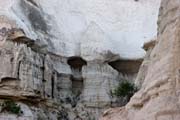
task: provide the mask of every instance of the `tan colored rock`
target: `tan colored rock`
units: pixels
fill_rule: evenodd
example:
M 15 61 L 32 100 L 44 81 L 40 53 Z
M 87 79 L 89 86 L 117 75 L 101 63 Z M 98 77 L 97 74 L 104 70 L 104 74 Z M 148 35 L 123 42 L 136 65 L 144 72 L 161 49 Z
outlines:
M 180 51 L 180 13 L 180 0 L 163 0 L 161 4 L 161 8 L 159 20 L 159 32 L 157 40 L 157 44 L 152 51 L 150 55 L 150 60 L 148 64 L 147 72 L 141 88 L 131 99 L 129 103 L 123 108 L 111 109 L 105 112 L 101 120 L 180 120 L 180 110 L 179 106 L 180 104 L 179 95 L 180 83 L 179 85 L 180 75 L 179 69 L 180 67 L 180 61 L 179 63 L 180 57 L 179 55 Z
M 139 69 L 138 75 L 137 76 L 135 80 L 135 85 L 140 88 L 142 85 L 146 76 L 148 70 L 149 64 L 151 61 L 151 56 L 150 58 L 151 52 L 153 49 L 157 41 L 156 40 L 155 38 L 154 40 L 152 40 L 144 44 L 143 48 L 144 48 L 145 51 L 146 49 L 146 54 L 144 58 L 144 61 L 142 63 L 140 68 Z
M 145 43 L 144 44 L 143 49 L 147 51 L 150 49 L 153 49 L 156 44 L 157 40 L 156 42 L 156 39 L 154 39 Z

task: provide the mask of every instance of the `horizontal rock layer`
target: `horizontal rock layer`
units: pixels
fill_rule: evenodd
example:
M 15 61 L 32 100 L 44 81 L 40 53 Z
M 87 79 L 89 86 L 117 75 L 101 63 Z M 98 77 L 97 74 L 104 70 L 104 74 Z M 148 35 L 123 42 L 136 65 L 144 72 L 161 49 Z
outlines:
M 43 45 L 39 42 L 31 39 L 27 37 L 23 29 L 19 29 L 12 21 L 5 17 L 6 24 L 4 26 L 3 21 L 0 25 L 1 38 L 0 45 L 1 43 L 0 50 L 1 55 L 0 58 L 0 67 L 3 69 L 0 69 L 0 99 L 12 99 L 17 102 L 23 108 L 23 105 L 28 106 L 27 109 L 22 109 L 26 114 L 28 108 L 31 115 L 27 117 L 25 113 L 18 119 L 35 119 L 47 117 L 54 120 L 58 119 L 61 114 L 64 119 L 75 119 L 75 118 L 84 120 L 89 119 L 97 119 L 105 108 L 124 105 L 127 101 L 118 101 L 117 98 L 112 95 L 111 91 L 117 86 L 120 81 L 124 80 L 128 80 L 132 82 L 135 78 L 137 72 L 140 65 L 141 61 L 131 60 L 120 60 L 108 62 L 109 61 L 105 62 L 101 60 L 91 61 L 86 61 L 82 58 L 77 56 L 69 57 L 69 58 L 57 55 L 48 51 L 47 46 Z M 50 114 L 43 114 L 39 116 L 42 112 L 47 112 L 50 111 Z M 4 119 L 11 118 L 11 115 L 6 117 L 0 115 Z M 109 52 L 108 56 L 110 59 L 113 54 Z M 56 111 L 54 115 L 51 115 L 51 111 Z M 27 102 L 30 106 L 22 102 Z M 12 119 L 14 116 L 12 114 Z M 35 105 L 36 103 L 38 107 Z M 124 69 L 120 68 L 123 67 Z

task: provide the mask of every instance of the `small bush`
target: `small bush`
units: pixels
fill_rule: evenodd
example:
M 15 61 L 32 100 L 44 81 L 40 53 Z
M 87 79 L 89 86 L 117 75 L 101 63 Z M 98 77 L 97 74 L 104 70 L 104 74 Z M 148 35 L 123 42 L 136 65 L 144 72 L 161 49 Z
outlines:
M 129 99 L 132 97 L 135 92 L 137 92 L 138 89 L 137 88 L 135 85 L 127 81 L 123 81 L 125 82 L 120 82 L 118 86 L 116 86 L 118 87 L 114 89 L 113 94 L 114 95 L 118 97 L 127 97 Z
M 19 114 L 17 115 L 21 114 L 21 110 L 20 106 L 15 103 L 15 102 L 11 100 L 7 100 L 3 102 L 5 103 L 2 104 L 2 108 L 1 112 L 5 112 L 3 111 L 9 112 L 15 114 Z

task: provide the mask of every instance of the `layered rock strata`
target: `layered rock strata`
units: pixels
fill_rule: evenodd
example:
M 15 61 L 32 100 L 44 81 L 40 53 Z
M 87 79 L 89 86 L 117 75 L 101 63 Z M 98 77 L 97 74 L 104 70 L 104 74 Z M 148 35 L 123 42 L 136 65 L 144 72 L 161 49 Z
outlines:
M 65 57 L 49 52 L 47 46 L 28 37 L 22 29 L 18 28 L 14 22 L 5 17 L 6 23 L 1 22 L 0 30 L 1 34 L 0 51 L 1 54 L 0 59 L 0 81 L 0 99 L 4 100 L 11 99 L 17 102 L 21 106 L 23 114 L 17 118 L 20 119 L 49 119 L 58 120 L 62 119 L 66 120 L 81 119 L 85 120 L 90 119 L 98 119 L 104 109 L 115 106 L 121 106 L 127 102 L 119 100 L 110 93 L 121 80 L 128 80 L 132 82 L 134 80 L 140 65 L 141 61 L 125 60 L 117 60 L 109 62 L 109 58 L 118 58 L 118 56 L 110 52 L 107 52 L 104 57 L 108 59 L 102 60 L 87 61 L 82 58 L 77 56 Z M 1 119 L 16 119 L 14 114 L 6 113 L 11 115 L 6 116 L 0 115 Z
M 42 119 L 57 120 L 79 120 L 98 119 L 104 109 L 111 107 L 121 106 L 127 103 L 121 98 L 117 98 L 110 93 L 117 86 L 120 81 L 127 80 L 133 83 L 142 60 L 138 59 L 143 57 L 144 52 L 140 47 L 142 43 L 152 37 L 156 32 L 156 26 L 154 21 L 156 21 L 159 4 L 159 0 L 142 1 L 122 0 L 118 1 L 110 0 L 94 0 L 90 1 L 78 0 L 69 1 L 59 0 L 5 0 L 0 0 L 0 62 L 0 104 L 8 99 L 12 99 L 19 104 L 22 110 L 23 114 L 19 116 L 6 112 L 1 111 L 0 119 L 30 119 L 37 120 Z M 133 9 L 126 9 L 127 6 Z M 146 24 L 147 28 L 143 26 Z

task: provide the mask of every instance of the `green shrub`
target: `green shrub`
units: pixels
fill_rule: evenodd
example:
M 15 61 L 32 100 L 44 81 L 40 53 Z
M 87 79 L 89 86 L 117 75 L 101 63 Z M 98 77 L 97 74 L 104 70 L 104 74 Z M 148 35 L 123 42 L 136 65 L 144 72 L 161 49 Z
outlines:
M 114 95 L 118 97 L 127 97 L 129 99 L 132 97 L 135 92 L 137 92 L 138 89 L 137 88 L 135 85 L 127 81 L 122 81 L 124 82 L 120 82 L 118 86 L 116 86 L 118 87 L 114 89 L 113 94 Z
M 3 102 L 5 103 L 2 104 L 2 108 L 1 112 L 5 112 L 3 111 L 9 112 L 15 114 L 19 114 L 17 115 L 21 114 L 21 110 L 20 106 L 15 103 L 15 102 L 11 100 L 7 100 Z

